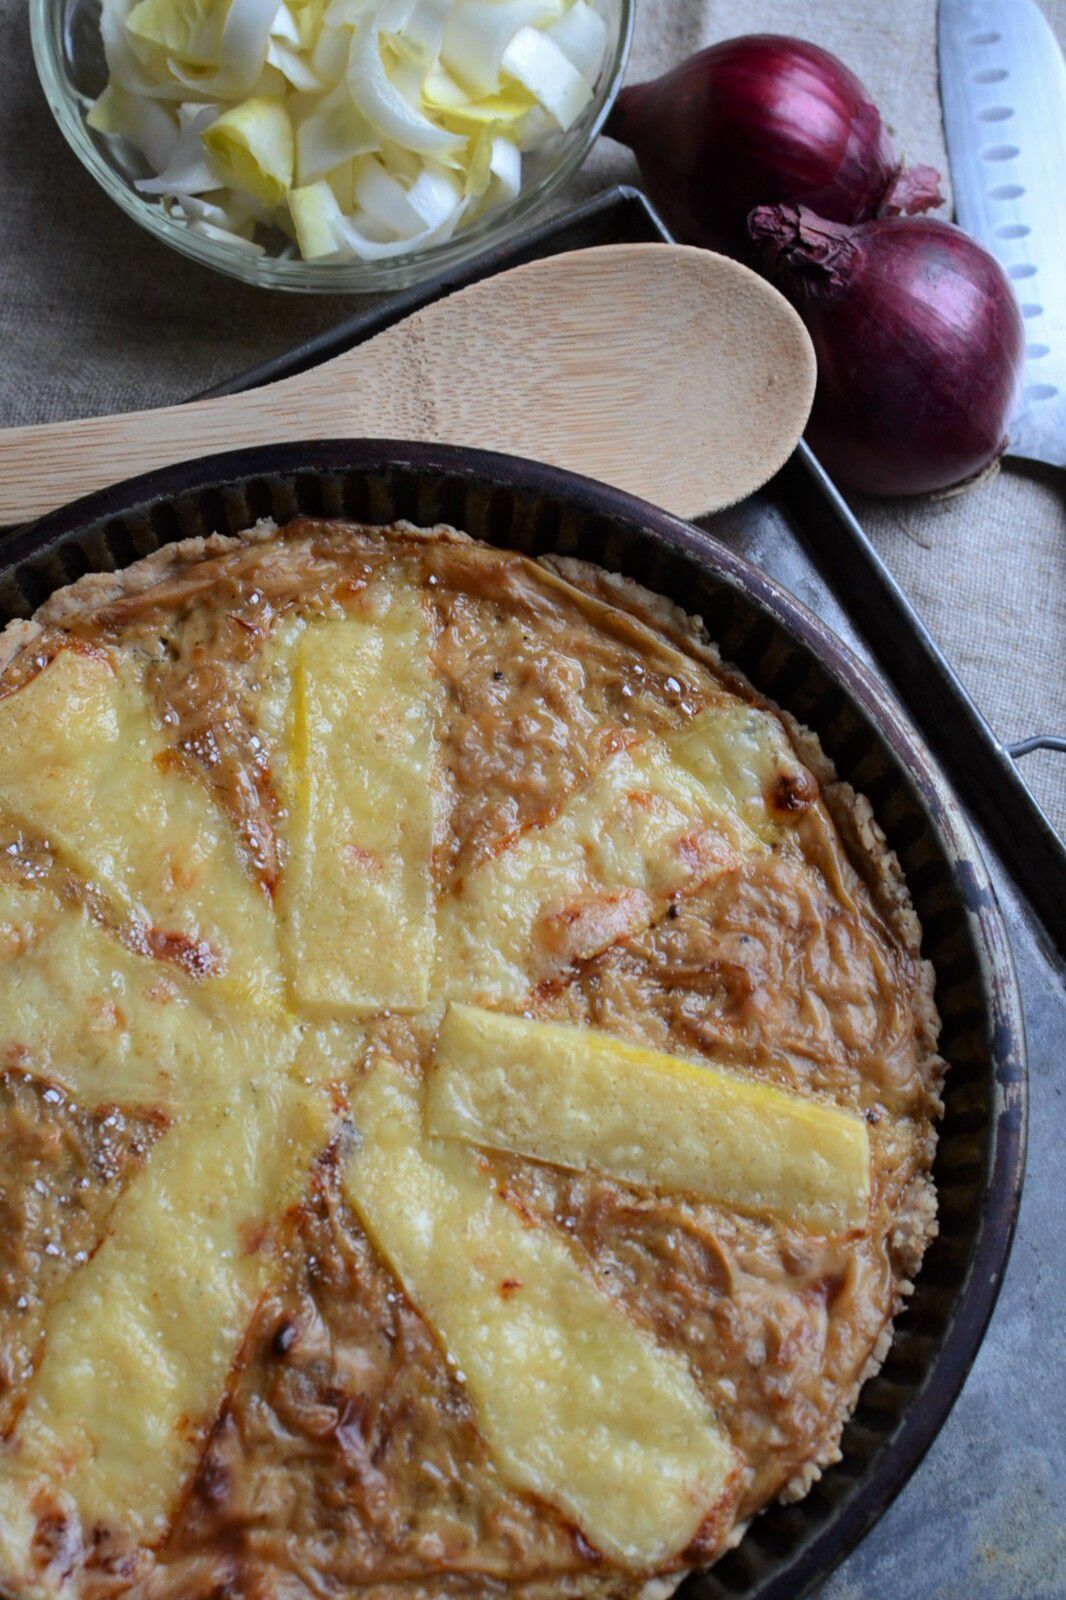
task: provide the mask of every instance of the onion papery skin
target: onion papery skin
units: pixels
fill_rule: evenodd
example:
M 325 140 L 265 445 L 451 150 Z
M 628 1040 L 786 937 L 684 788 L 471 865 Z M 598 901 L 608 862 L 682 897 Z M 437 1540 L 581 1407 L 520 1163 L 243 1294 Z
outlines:
M 994 258 L 960 229 L 934 218 L 880 218 L 855 226 L 830 222 L 796 206 L 757 207 L 748 222 L 766 271 L 796 307 L 810 332 L 818 363 L 817 389 L 806 438 L 829 473 L 841 486 L 875 495 L 917 495 L 955 487 L 985 470 L 1005 449 L 1007 426 L 1016 401 L 1024 354 L 1023 324 L 1008 278 Z
M 622 89 L 604 129 L 607 135 L 630 147 L 636 155 L 646 190 L 671 230 L 684 241 L 752 260 L 745 219 L 755 205 L 785 202 L 800 203 L 833 220 L 858 221 L 879 213 L 918 212 L 941 204 L 937 174 L 929 167 L 904 168 L 879 113 L 861 81 L 832 54 L 809 42 L 763 33 L 731 39 L 701 51 L 659 79 Z

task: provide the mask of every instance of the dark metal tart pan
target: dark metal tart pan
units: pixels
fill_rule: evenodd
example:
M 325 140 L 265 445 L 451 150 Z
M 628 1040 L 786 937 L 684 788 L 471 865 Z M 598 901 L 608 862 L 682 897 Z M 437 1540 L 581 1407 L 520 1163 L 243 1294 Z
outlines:
M 684 1586 L 688 1600 L 797 1600 L 825 1577 L 886 1509 L 933 1441 L 967 1375 L 994 1307 L 1011 1243 L 1024 1169 L 1027 1094 L 1023 1029 L 1010 952 L 990 880 L 962 811 L 922 740 L 881 683 L 817 618 L 776 583 L 707 534 L 606 486 L 521 459 L 442 446 L 376 440 L 346 440 L 264 447 L 166 468 L 83 499 L 11 538 L 0 553 L 0 622 L 29 614 L 54 590 L 88 571 L 115 570 L 175 539 L 242 529 L 264 515 L 282 522 L 305 513 L 384 523 L 403 517 L 421 525 L 448 522 L 500 547 L 576 555 L 630 576 L 703 618 L 710 636 L 760 689 L 813 728 L 841 775 L 867 796 L 903 867 L 937 977 L 936 998 L 943 1021 L 941 1049 L 950 1064 L 936 1165 L 940 1224 L 880 1374 L 867 1383 L 842 1439 L 843 1457 L 798 1505 L 772 1507 L 756 1518 L 738 1549 Z

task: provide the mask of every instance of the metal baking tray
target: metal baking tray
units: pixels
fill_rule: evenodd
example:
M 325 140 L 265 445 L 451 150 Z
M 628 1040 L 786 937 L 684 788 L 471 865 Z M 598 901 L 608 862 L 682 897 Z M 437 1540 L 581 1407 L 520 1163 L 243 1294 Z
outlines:
M 1002 1280 L 1020 1193 L 1026 1122 L 1024 1049 L 1004 920 L 1017 969 L 1034 1063 L 1046 1073 L 1054 1043 L 1066 1033 L 1065 967 L 1054 941 L 1066 918 L 1066 859 L 1055 836 L 832 486 L 803 448 L 763 492 L 705 522 L 711 539 L 617 494 L 546 469 L 470 452 L 348 441 L 244 453 L 162 471 L 94 497 L 0 543 L 0 621 L 33 608 L 51 589 L 86 570 L 121 565 L 166 540 L 210 528 L 232 529 L 264 511 L 343 510 L 378 521 L 396 514 L 453 520 L 481 536 L 535 548 L 580 548 L 705 612 L 712 632 L 757 682 L 813 724 L 847 776 L 870 794 L 909 875 L 939 974 L 946 1052 L 954 1063 L 938 1167 L 944 1230 L 930 1254 L 882 1375 L 868 1387 L 845 1439 L 845 1455 L 801 1505 L 766 1512 L 736 1551 L 693 1584 L 693 1600 L 796 1600 L 821 1581 L 885 1510 L 935 1437 L 972 1363 Z M 517 262 L 591 244 L 663 239 L 665 233 L 637 191 L 618 188 L 458 273 L 390 299 L 302 346 L 209 392 L 234 392 L 300 371 L 350 347 L 453 288 Z M 1041 1163 L 1038 1223 L 1052 1236 L 1051 1166 Z M 968 797 L 963 808 L 937 772 L 937 761 Z M 885 682 L 908 714 L 900 720 Z M 817 620 L 850 646 L 851 658 Z

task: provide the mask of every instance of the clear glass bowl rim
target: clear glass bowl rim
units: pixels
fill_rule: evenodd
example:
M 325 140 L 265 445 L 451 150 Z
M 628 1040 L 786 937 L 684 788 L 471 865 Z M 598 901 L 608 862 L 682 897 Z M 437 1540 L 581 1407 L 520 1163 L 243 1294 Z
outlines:
M 61 0 L 29 0 L 31 41 L 38 78 L 57 124 L 74 152 L 112 201 L 144 229 L 185 256 L 230 276 L 259 286 L 306 293 L 369 293 L 405 288 L 445 269 L 456 267 L 509 238 L 569 180 L 584 161 L 601 130 L 621 86 L 632 42 L 636 0 L 613 0 L 618 8 L 618 25 L 611 42 L 611 53 L 578 136 L 565 147 L 558 161 L 511 202 L 496 208 L 450 240 L 385 261 L 312 262 L 263 256 L 188 232 L 186 226 L 145 201 L 105 159 L 90 138 L 78 100 L 64 72 L 57 28 L 61 12 Z

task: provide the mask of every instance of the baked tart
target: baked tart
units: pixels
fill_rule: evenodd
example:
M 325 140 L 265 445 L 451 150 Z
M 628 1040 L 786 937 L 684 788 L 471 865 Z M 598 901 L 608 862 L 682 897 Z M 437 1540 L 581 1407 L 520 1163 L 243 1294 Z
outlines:
M 3 636 L 0 679 L 0 1595 L 162 1599 L 664 1594 L 738 1540 L 760 1506 L 801 1495 L 830 1461 L 864 1378 L 877 1368 L 935 1222 L 931 1166 L 942 1076 L 931 977 L 906 889 L 867 803 L 837 779 L 815 740 L 723 664 L 695 621 L 629 582 L 573 560 L 531 561 L 454 532 L 307 520 L 167 547 L 122 573 L 84 577 Z

